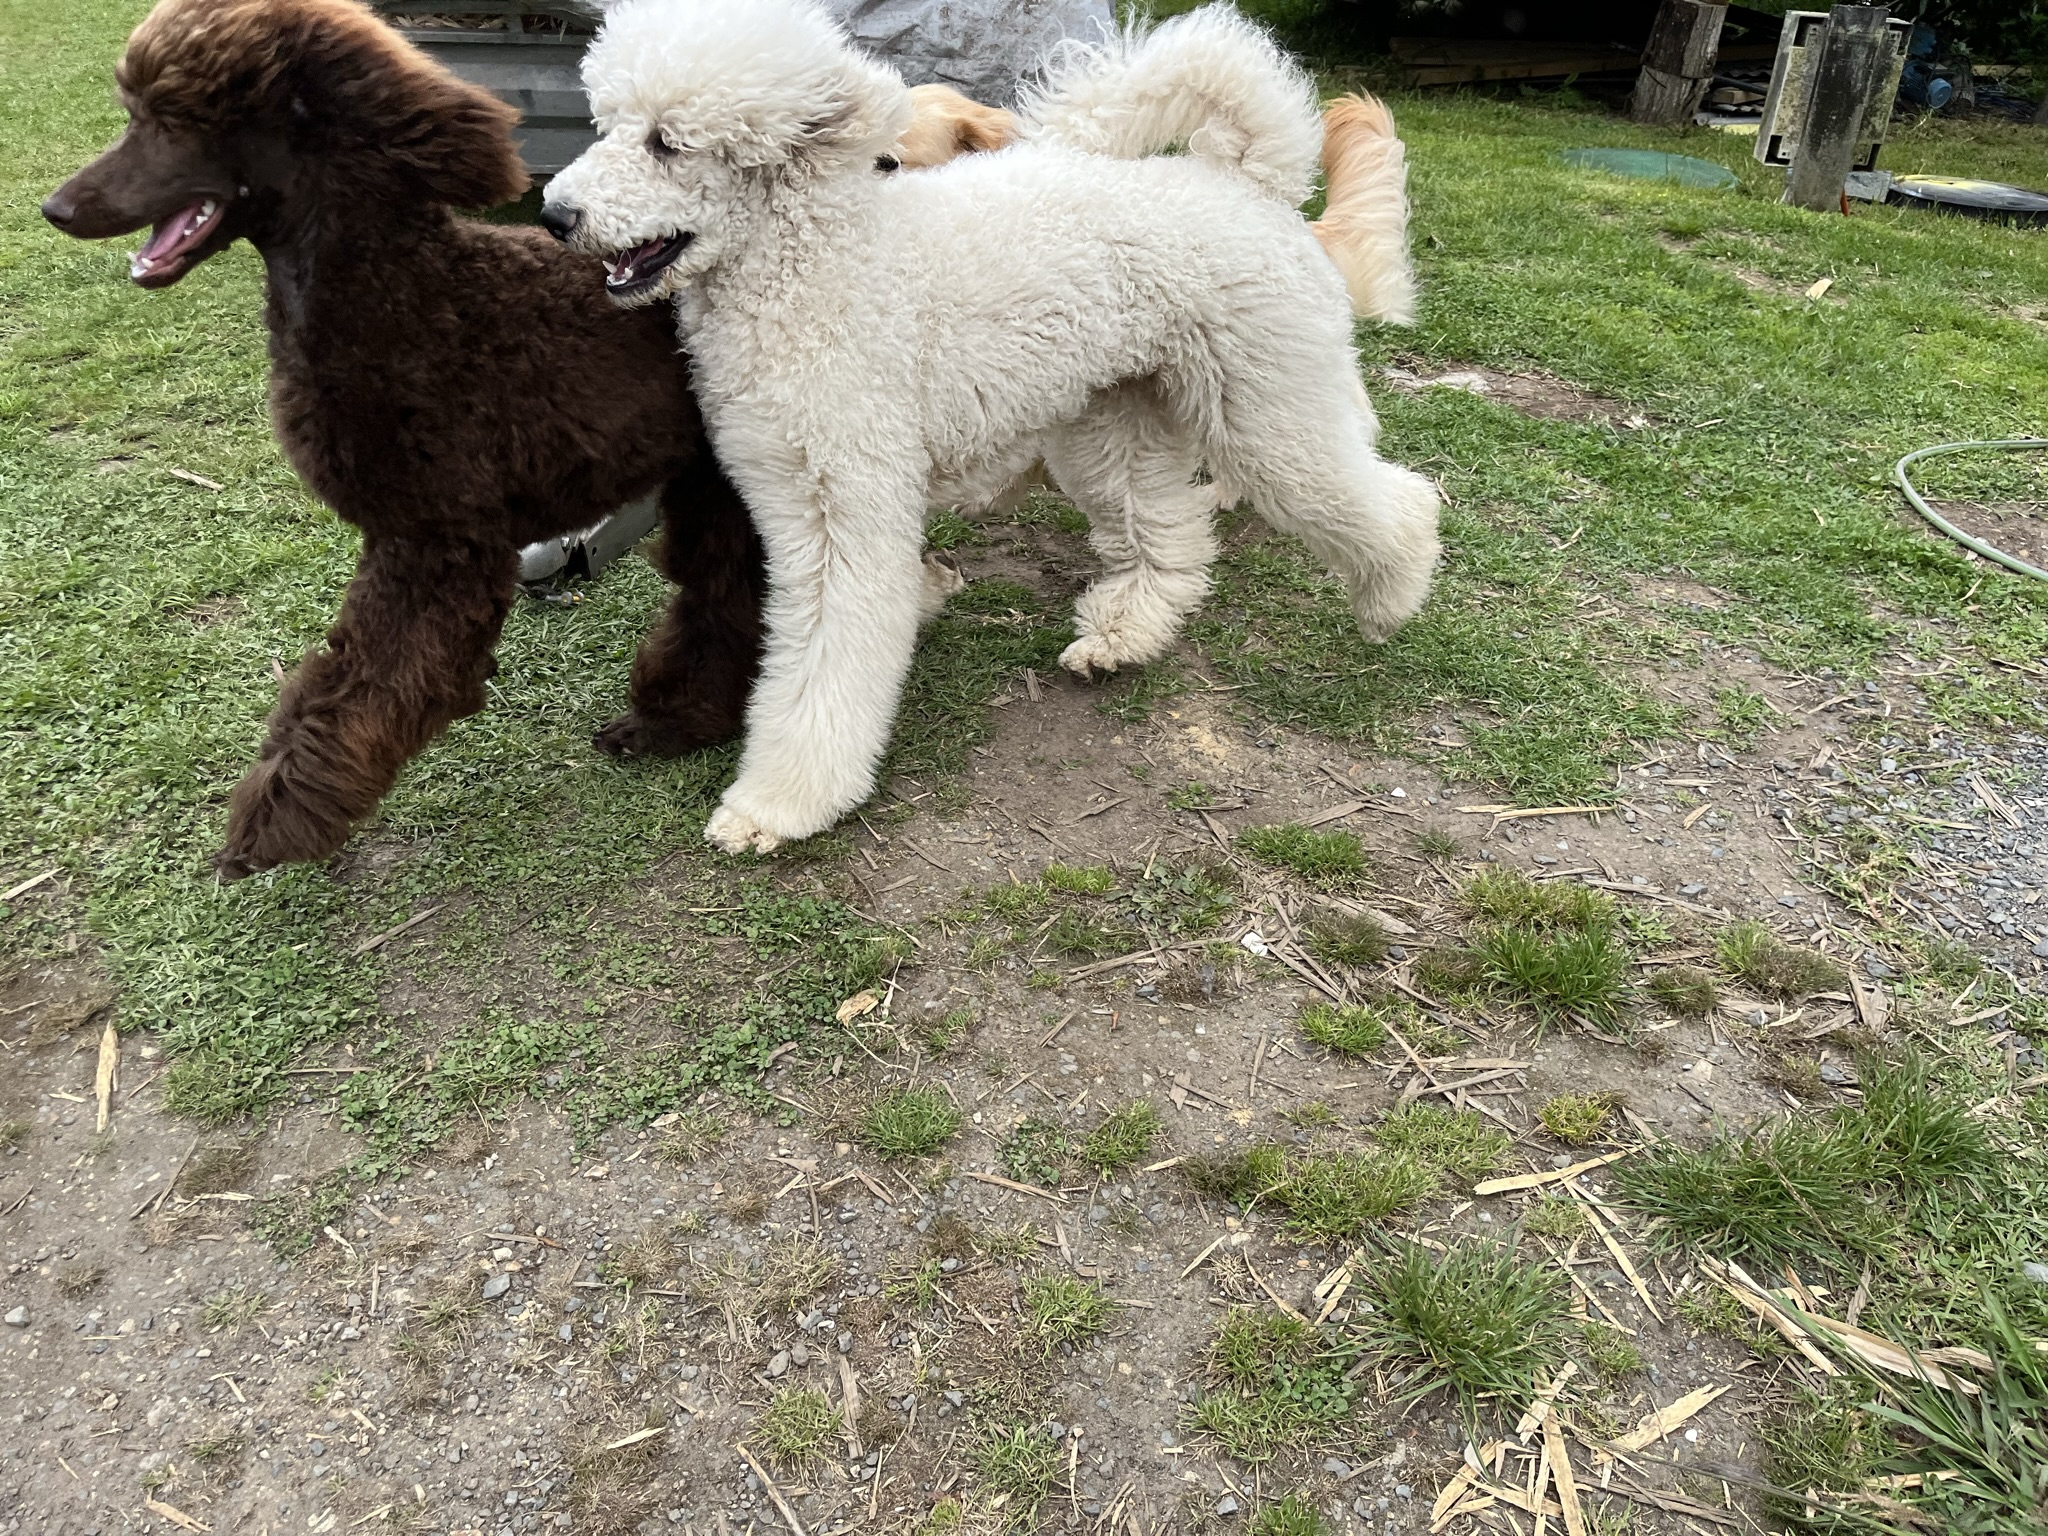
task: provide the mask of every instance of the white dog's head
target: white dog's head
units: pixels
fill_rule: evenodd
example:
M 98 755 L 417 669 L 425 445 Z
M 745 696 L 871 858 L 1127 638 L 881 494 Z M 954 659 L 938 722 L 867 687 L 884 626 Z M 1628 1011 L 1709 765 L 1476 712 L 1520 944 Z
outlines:
M 641 305 L 674 293 L 694 275 L 715 266 L 745 239 L 749 217 L 768 185 L 795 186 L 832 175 L 872 174 L 876 159 L 887 155 L 913 113 L 908 91 L 895 73 L 858 52 L 827 14 L 803 0 L 626 0 L 612 9 L 583 61 L 583 76 L 601 138 L 548 185 L 541 222 L 574 248 L 609 260 L 607 291 L 623 305 Z

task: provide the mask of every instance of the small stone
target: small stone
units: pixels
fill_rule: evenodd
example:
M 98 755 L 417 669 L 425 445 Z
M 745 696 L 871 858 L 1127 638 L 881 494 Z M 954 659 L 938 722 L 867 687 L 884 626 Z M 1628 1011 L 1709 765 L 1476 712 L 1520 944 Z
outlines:
M 1214 1512 L 1219 1516 L 1228 1516 L 1236 1514 L 1240 1507 L 1238 1500 L 1233 1496 L 1227 1494 L 1217 1501 Z
M 769 1362 L 766 1373 L 772 1378 L 778 1378 L 787 1373 L 791 1363 L 791 1351 L 785 1350 L 776 1353 Z
M 511 1287 L 512 1279 L 511 1274 L 500 1271 L 491 1275 L 485 1280 L 481 1289 L 481 1295 L 484 1300 L 495 1300 L 505 1295 Z
M 803 1367 L 809 1363 L 810 1353 L 808 1347 L 801 1343 L 792 1344 L 789 1352 L 791 1363 L 796 1366 Z
M 1326 1459 L 1324 1466 L 1325 1471 L 1335 1477 L 1341 1479 L 1349 1476 L 1351 1472 L 1350 1466 L 1340 1458 L 1331 1457 Z
M 27 1327 L 29 1323 L 29 1315 L 25 1306 L 16 1306 L 5 1314 L 4 1321 L 6 1326 L 21 1328 Z
M 2048 1285 L 2048 1264 L 2035 1261 L 2025 1261 L 2022 1266 L 2023 1273 L 2027 1279 L 2039 1284 Z M 11 1313 L 8 1321 L 12 1321 Z
M 1400 1483 L 1395 1486 L 1395 1494 L 1397 1498 L 1408 1499 L 1412 1497 L 1413 1490 L 1410 1484 Z
M 2048 958 L 2048 939 L 2044 939 L 2033 944 L 2030 951 L 2035 957 Z
M 850 1354 L 854 1341 L 854 1335 L 849 1331 L 841 1331 L 837 1337 L 836 1344 L 839 1351 L 842 1355 Z
M 561 1341 L 567 1343 L 573 1341 L 573 1325 L 564 1322 L 558 1330 L 558 1336 Z

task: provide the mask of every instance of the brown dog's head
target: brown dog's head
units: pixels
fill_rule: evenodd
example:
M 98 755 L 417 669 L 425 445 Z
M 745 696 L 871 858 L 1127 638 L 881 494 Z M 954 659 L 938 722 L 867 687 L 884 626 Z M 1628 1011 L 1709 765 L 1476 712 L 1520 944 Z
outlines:
M 429 61 L 355 0 L 162 0 L 133 33 L 115 76 L 130 122 L 116 143 L 46 198 L 41 211 L 57 227 L 80 238 L 105 238 L 155 226 L 131 265 L 131 278 L 146 288 L 166 287 L 238 237 L 284 238 L 320 219 L 347 221 L 356 212 L 397 202 L 483 207 L 517 197 L 528 182 L 510 135 L 517 112 Z

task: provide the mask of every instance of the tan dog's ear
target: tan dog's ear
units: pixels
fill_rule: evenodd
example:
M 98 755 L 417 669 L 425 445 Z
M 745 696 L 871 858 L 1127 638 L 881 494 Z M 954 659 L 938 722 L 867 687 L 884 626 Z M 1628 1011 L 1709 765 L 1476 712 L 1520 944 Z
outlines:
M 912 169 L 929 168 L 947 163 L 962 154 L 1002 149 L 1016 139 L 1015 117 L 1001 109 L 987 107 L 944 85 L 930 84 L 913 87 L 910 94 L 916 116 L 897 144 L 896 157 L 903 167 Z

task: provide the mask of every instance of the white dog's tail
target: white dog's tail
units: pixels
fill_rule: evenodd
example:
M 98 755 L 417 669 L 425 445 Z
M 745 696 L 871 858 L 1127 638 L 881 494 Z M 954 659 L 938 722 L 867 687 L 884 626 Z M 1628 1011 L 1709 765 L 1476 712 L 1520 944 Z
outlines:
M 1413 324 L 1417 285 L 1408 248 L 1405 150 L 1387 106 L 1375 97 L 1360 93 L 1335 98 L 1323 112 L 1323 153 L 1327 192 L 1325 213 L 1311 228 L 1345 280 L 1355 315 L 1402 325 Z
M 1062 44 L 1047 64 L 1045 82 L 1025 99 L 1022 112 L 1027 136 L 1106 156 L 1136 160 L 1185 142 L 1189 153 L 1237 175 L 1265 194 L 1293 206 L 1306 199 L 1323 138 L 1311 83 L 1266 33 L 1227 4 L 1214 3 L 1151 27 L 1134 25 L 1106 45 Z

